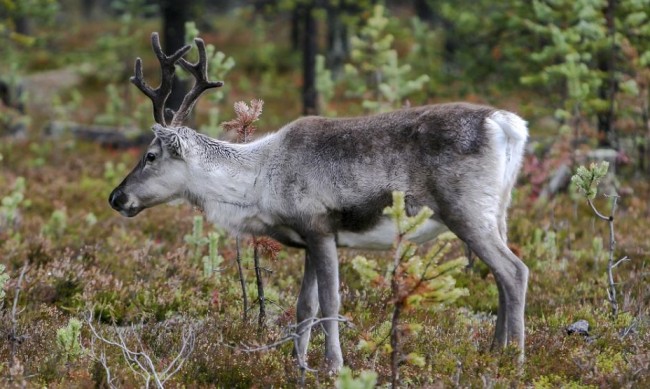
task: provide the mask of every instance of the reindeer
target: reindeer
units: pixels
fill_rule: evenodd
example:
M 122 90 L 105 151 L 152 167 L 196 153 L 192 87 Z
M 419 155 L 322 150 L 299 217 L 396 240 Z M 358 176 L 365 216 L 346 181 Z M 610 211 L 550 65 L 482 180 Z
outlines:
M 493 346 L 497 350 L 511 343 L 519 348 L 523 361 L 524 339 L 524 311 L 529 268 L 507 247 L 506 215 L 528 135 L 526 122 L 513 113 L 486 106 L 462 103 L 423 106 L 370 116 L 346 118 L 303 117 L 288 124 L 278 131 L 247 144 L 235 144 L 213 139 L 183 125 L 200 94 L 224 83 L 208 81 L 205 47 L 202 39 L 195 39 L 199 54 L 198 63 L 189 63 L 183 57 L 190 49 L 189 44 L 168 57 L 161 49 L 158 35 L 153 33 L 152 45 L 162 70 L 160 86 L 154 89 L 144 82 L 140 57 L 135 62 L 135 76 L 130 80 L 153 101 L 154 138 L 138 164 L 110 194 L 109 204 L 125 217 L 134 217 L 144 209 L 175 200 L 185 200 L 204 211 L 207 220 L 237 233 L 269 236 L 286 245 L 305 249 L 304 274 L 297 302 L 297 323 L 316 316 L 319 308 L 322 317 L 337 318 L 340 304 L 337 247 L 389 249 L 396 233 L 393 223 L 381 211 L 391 203 L 393 191 L 404 191 L 408 214 L 414 214 L 425 205 L 435 213 L 410 239 L 424 243 L 448 228 L 489 266 L 500 292 Z M 165 102 L 170 93 L 176 63 L 197 79 L 168 126 L 165 116 Z M 343 364 L 337 320 L 324 321 L 326 369 L 337 372 Z M 300 364 L 304 366 L 310 334 L 308 328 L 297 339 L 295 350 Z

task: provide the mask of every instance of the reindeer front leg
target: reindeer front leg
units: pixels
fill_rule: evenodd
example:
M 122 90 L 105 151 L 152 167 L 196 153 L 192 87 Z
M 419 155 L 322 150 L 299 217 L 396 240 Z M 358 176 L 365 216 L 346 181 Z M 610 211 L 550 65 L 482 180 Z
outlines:
M 334 235 L 330 234 L 314 235 L 307 238 L 307 247 L 309 266 L 313 268 L 316 275 L 317 283 L 318 298 L 321 311 L 321 317 L 334 319 L 338 317 L 340 305 L 339 286 L 338 260 Z M 338 373 L 343 364 L 343 361 L 339 338 L 339 328 L 337 320 L 329 320 L 324 322 L 322 326 L 325 332 L 325 347 L 326 367 L 329 372 Z
M 306 249 L 305 256 L 304 274 L 297 302 L 297 322 L 298 324 L 297 331 L 300 335 L 297 341 L 295 350 L 299 365 L 302 367 L 306 367 L 306 357 L 311 331 L 311 324 L 309 319 L 315 318 L 319 306 L 318 297 L 316 270 L 307 250 Z

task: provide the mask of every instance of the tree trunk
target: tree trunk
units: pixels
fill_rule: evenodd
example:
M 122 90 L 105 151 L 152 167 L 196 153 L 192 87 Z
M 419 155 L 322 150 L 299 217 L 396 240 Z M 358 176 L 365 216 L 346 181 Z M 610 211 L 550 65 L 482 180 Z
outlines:
M 300 46 L 300 13 L 300 9 L 297 7 L 291 11 L 291 26 L 290 35 L 291 47 L 293 51 L 298 51 Z
M 303 115 L 314 115 L 318 113 L 317 106 L 317 93 L 315 84 L 316 76 L 317 31 L 316 22 L 313 15 L 313 7 L 306 7 L 303 11 L 304 32 L 303 41 Z
M 82 0 L 81 3 L 82 14 L 84 19 L 87 20 L 92 20 L 95 9 L 96 1 L 94 0 Z
M 597 113 L 598 125 L 598 133 L 599 147 L 616 148 L 617 144 L 616 135 L 614 126 L 615 118 L 615 96 L 618 89 L 618 84 L 615 74 L 617 47 L 614 38 L 616 32 L 615 27 L 615 10 L 616 0 L 608 0 L 605 11 L 605 15 L 608 33 L 607 36 L 611 43 L 608 50 L 601 57 L 599 61 L 599 70 L 608 75 L 607 79 L 599 89 L 599 97 L 604 100 L 608 101 L 608 110 Z
M 147 146 L 153 138 L 153 133 L 150 131 L 142 132 L 135 128 L 124 130 L 126 129 L 113 127 L 96 125 L 92 125 L 70 122 L 52 121 L 46 125 L 44 131 L 45 135 L 51 138 L 57 139 L 69 134 L 76 139 L 98 144 L 104 147 L 115 149 L 124 149 Z M 137 137 L 131 136 L 128 134 L 138 133 Z
M 188 0 L 183 2 L 172 0 L 160 0 L 160 8 L 162 16 L 163 32 L 163 43 L 165 52 L 168 54 L 172 53 L 184 46 L 185 42 L 185 24 L 189 19 L 189 10 L 192 5 L 192 1 Z M 175 111 L 179 108 L 185 95 L 189 89 L 187 83 L 175 76 L 171 94 L 167 100 L 166 107 Z M 172 119 L 167 117 L 167 111 L 165 114 L 167 120 Z
M 430 23 L 434 21 L 434 13 L 428 0 L 414 0 L 413 4 L 415 13 L 420 20 Z
M 335 7 L 327 7 L 327 41 L 328 45 L 327 50 L 327 60 L 329 68 L 331 71 L 334 79 L 336 79 L 341 75 L 344 63 L 349 51 L 349 41 L 347 31 L 347 27 L 342 21 L 340 15 L 341 10 Z
M 22 15 L 15 17 L 13 21 L 15 26 L 15 29 L 16 33 L 24 35 L 30 35 L 31 31 L 30 24 L 28 18 L 25 16 Z

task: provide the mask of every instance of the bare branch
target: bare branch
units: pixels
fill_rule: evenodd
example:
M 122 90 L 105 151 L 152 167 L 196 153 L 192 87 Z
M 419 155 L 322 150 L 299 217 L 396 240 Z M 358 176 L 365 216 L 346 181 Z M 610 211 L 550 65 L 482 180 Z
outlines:
M 587 201 L 593 211 L 596 215 L 598 217 L 603 220 L 608 221 L 613 220 L 613 218 L 614 217 L 610 216 L 609 217 L 602 214 L 597 210 L 593 203 L 591 199 L 587 198 Z
M 11 359 L 10 366 L 13 366 L 15 359 L 17 344 L 21 342 L 22 337 L 17 337 L 17 317 L 23 311 L 17 312 L 17 309 L 19 300 L 19 296 L 22 289 L 22 285 L 25 274 L 28 269 L 29 263 L 30 262 L 26 261 L 23 266 L 16 285 L 14 299 L 11 312 L 11 319 L 12 325 L 11 332 L 9 335 L 9 339 L 11 343 Z
M 630 260 L 630 258 L 626 256 L 624 256 L 624 257 L 620 259 L 611 266 L 612 269 L 616 268 L 620 263 L 625 262 Z
M 248 305 L 248 299 L 245 280 L 243 271 L 242 267 L 241 256 L 241 247 L 240 243 L 241 243 L 239 234 L 236 237 L 236 263 L 237 265 L 240 284 L 242 290 L 243 306 L 243 321 L 245 322 L 247 321 Z
M 91 358 L 92 359 L 101 364 L 103 368 L 106 375 L 106 382 L 109 388 L 116 388 L 116 385 L 113 384 L 114 379 L 111 372 L 105 352 L 103 348 L 98 356 L 95 348 L 95 344 L 97 337 L 93 336 L 90 340 L 90 346 L 88 349 L 88 353 Z
M 176 356 L 170 363 L 166 369 L 161 373 L 164 378 L 162 381 L 163 384 L 170 378 L 180 370 L 187 359 L 188 355 L 193 351 L 195 340 L 195 334 L 191 326 L 189 331 L 183 330 L 182 339 L 181 349 Z M 173 371 L 169 372 L 174 366 L 176 366 Z
M 270 350 L 290 341 L 297 341 L 301 335 L 308 331 L 310 331 L 312 327 L 319 325 L 324 322 L 329 321 L 348 322 L 348 319 L 340 315 L 336 317 L 330 317 L 316 318 L 314 317 L 308 318 L 299 323 L 287 327 L 292 330 L 298 328 L 301 330 L 296 330 L 287 334 L 275 342 L 261 346 L 254 347 L 242 344 L 242 348 L 237 350 L 248 352 L 253 352 Z
M 117 327 L 113 326 L 114 331 L 119 341 L 111 340 L 99 334 L 93 323 L 92 313 L 89 313 L 86 322 L 90 329 L 94 339 L 98 339 L 104 343 L 118 348 L 127 362 L 127 365 L 133 373 L 141 377 L 145 382 L 147 388 L 152 380 L 158 388 L 163 388 L 165 383 L 180 370 L 193 350 L 195 338 L 194 329 L 190 325 L 189 330 L 183 329 L 181 347 L 179 351 L 163 371 L 159 372 L 153 359 L 145 352 L 145 348 L 140 337 L 136 333 L 135 327 L 131 326 L 128 330 L 133 336 L 137 344 L 138 350 L 134 350 L 129 347 L 125 336 L 125 331 L 120 331 Z M 108 369 L 106 365 L 104 369 Z

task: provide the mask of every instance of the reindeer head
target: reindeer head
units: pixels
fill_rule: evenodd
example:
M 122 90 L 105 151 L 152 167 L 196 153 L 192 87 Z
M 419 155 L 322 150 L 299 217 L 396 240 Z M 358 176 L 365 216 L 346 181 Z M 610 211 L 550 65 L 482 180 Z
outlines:
M 198 62 L 193 64 L 182 58 L 192 46 L 186 45 L 168 57 L 162 50 L 157 33 L 152 33 L 153 49 L 160 63 L 162 75 L 160 85 L 155 89 L 146 84 L 143 77 L 141 59 L 137 57 L 135 65 L 135 76 L 131 77 L 131 82 L 152 100 L 154 120 L 158 123 L 152 127 L 155 137 L 138 163 L 122 182 L 110 194 L 109 203 L 115 210 L 128 217 L 133 217 L 144 209 L 180 198 L 187 184 L 188 168 L 186 159 L 190 154 L 190 138 L 193 131 L 182 126 L 199 97 L 205 90 L 222 86 L 223 82 L 212 82 L 207 79 L 207 58 L 204 41 L 199 38 L 194 39 L 200 55 Z M 171 123 L 168 127 L 165 118 L 165 103 L 172 90 L 175 67 L 177 63 L 194 76 L 195 84 L 183 100 L 177 112 L 168 111 L 172 116 Z

